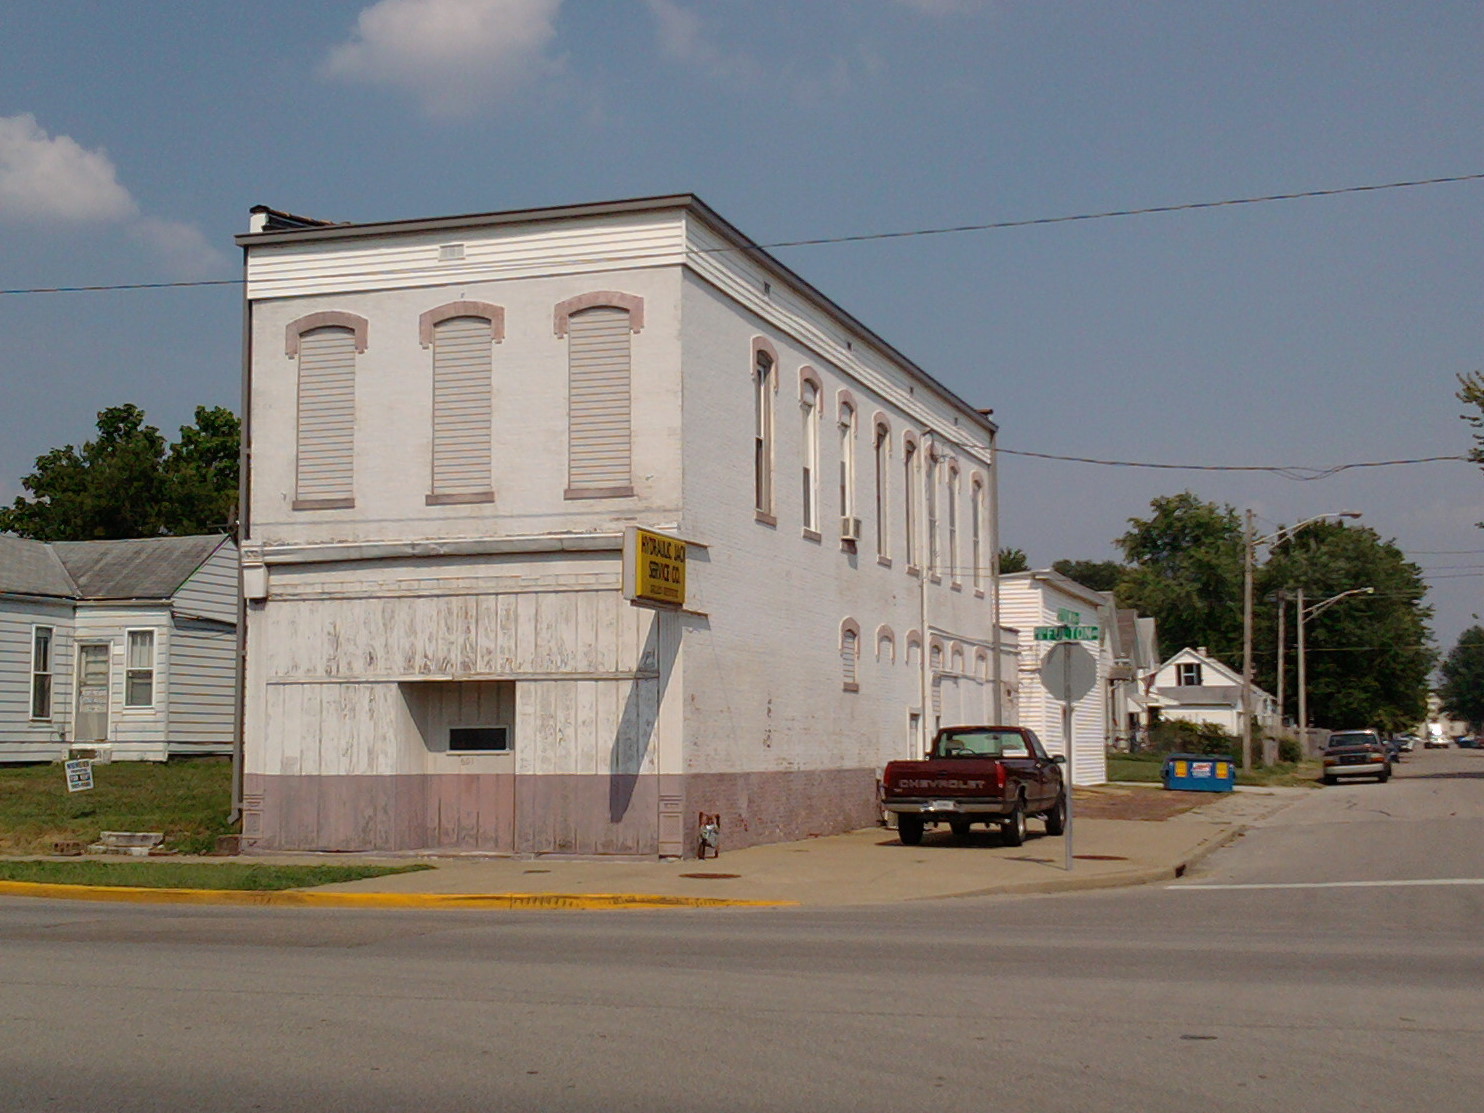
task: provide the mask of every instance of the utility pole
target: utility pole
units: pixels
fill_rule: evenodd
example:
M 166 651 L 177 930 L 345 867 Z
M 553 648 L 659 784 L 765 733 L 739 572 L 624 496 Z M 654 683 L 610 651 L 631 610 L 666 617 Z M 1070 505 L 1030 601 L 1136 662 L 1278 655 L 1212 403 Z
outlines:
M 1242 694 L 1242 771 L 1249 772 L 1252 765 L 1252 731 L 1253 617 L 1254 540 L 1253 511 L 1249 508 L 1246 512 L 1243 545 L 1243 653 Z

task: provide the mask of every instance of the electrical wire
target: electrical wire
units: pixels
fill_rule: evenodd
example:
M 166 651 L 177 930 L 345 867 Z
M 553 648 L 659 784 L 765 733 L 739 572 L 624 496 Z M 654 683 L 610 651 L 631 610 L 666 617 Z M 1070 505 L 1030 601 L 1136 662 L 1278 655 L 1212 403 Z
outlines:
M 997 446 L 995 452 L 1007 455 L 1039 459 L 1114 467 L 1213 472 L 1252 472 L 1273 474 L 1287 479 L 1308 481 L 1327 478 L 1351 469 L 1401 466 L 1450 461 L 1468 461 L 1470 457 L 1463 455 L 1450 455 L 1383 461 L 1351 462 L 1323 468 L 1299 465 L 1203 465 L 1139 462 L 1069 456 L 1018 450 Z
M 691 249 L 694 254 L 746 253 L 761 250 L 854 243 L 989 231 L 1137 216 L 1204 210 L 1227 207 L 1375 192 L 1484 180 L 1484 172 L 1469 174 L 1224 199 L 1016 220 L 780 241 L 733 246 Z M 234 279 L 0 289 L 0 295 L 44 294 L 242 285 L 245 279 Z M 583 263 L 632 262 L 632 257 L 597 257 L 578 261 Z

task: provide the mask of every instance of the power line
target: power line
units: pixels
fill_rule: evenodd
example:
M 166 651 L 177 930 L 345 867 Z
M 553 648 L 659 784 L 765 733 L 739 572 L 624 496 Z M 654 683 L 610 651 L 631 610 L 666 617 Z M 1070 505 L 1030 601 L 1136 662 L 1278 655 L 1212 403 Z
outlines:
M 999 230 L 1126 217 L 1162 214 L 1392 190 L 1484 180 L 1484 172 L 1469 174 L 1196 202 L 1015 220 L 748 244 L 744 246 L 726 246 L 692 249 L 694 254 L 745 253 L 758 250 L 854 243 Z M 242 278 L 154 283 L 133 283 L 0 289 L 0 295 L 46 294 L 240 285 L 246 283 Z M 632 257 L 613 256 L 574 260 L 581 263 L 634 262 Z
M 1256 472 L 1274 474 L 1288 479 L 1306 481 L 1327 478 L 1347 470 L 1411 465 L 1449 461 L 1467 461 L 1469 457 L 1461 455 L 1436 456 L 1420 458 L 1346 463 L 1325 468 L 1297 465 L 1203 465 L 1137 462 L 1059 455 L 996 447 L 996 452 L 1014 456 L 1114 467 L 1215 472 Z

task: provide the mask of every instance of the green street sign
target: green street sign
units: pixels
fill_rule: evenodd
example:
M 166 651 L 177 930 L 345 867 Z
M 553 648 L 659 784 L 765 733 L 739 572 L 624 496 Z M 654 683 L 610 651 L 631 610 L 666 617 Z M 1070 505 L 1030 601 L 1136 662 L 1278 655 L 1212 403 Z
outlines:
M 1081 612 L 1066 608 L 1059 608 L 1057 612 L 1057 620 L 1059 624 L 1067 626 L 1076 626 L 1081 624 Z
M 1036 641 L 1058 642 L 1096 640 L 1100 640 L 1100 627 L 1095 625 L 1063 625 L 1059 626 L 1038 626 L 1034 628 L 1034 637 Z

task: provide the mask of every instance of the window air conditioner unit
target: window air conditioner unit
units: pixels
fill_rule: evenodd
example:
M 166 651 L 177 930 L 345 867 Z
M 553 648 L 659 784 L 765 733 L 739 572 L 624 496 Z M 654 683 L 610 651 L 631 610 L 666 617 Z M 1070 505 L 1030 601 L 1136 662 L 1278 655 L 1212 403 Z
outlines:
M 841 518 L 841 539 L 847 541 L 858 541 L 861 534 L 861 520 L 857 517 L 846 516 Z

